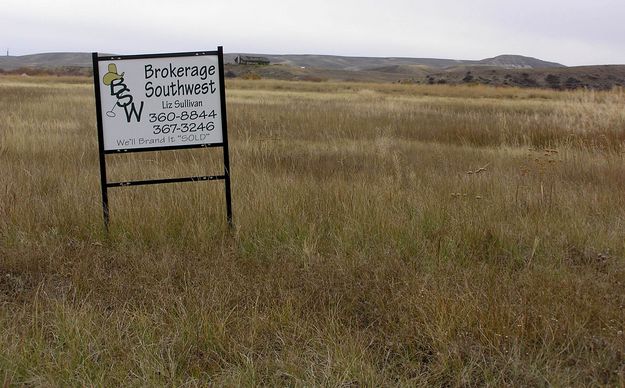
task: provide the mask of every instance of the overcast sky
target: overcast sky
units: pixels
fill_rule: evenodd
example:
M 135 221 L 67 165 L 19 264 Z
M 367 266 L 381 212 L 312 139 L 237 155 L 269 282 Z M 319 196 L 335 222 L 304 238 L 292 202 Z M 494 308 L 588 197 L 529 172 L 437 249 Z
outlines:
M 114 0 L 104 1 L 76 0 L 3 0 L 0 4 L 0 49 L 13 55 L 60 51 L 103 52 L 120 54 L 204 50 L 223 45 L 226 52 L 245 52 L 275 54 L 328 54 L 358 56 L 388 56 L 481 59 L 502 54 L 519 54 L 570 65 L 599 64 L 625 64 L 625 0 L 433 0 L 314 0 L 310 1 L 276 0 L 255 1 L 245 0 Z

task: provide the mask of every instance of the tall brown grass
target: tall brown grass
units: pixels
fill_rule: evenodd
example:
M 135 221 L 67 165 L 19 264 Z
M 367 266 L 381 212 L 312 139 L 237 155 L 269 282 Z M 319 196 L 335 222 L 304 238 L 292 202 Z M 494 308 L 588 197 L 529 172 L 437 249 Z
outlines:
M 225 222 L 222 184 L 213 182 L 111 190 L 111 234 L 102 231 L 93 91 L 89 83 L 66 83 L 63 79 L 2 77 L 0 83 L 0 377 L 8 384 L 57 385 L 367 385 L 624 385 L 625 381 L 625 100 L 623 92 L 561 92 L 505 88 L 233 80 L 227 85 L 236 229 L 229 232 Z M 221 170 L 219 151 L 193 150 L 109 157 L 110 180 L 217 173 Z

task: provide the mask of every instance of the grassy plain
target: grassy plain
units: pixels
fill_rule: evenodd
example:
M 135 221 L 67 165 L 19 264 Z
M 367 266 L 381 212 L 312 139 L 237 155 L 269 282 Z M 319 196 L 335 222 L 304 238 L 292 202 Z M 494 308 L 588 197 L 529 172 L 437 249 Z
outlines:
M 227 85 L 236 230 L 230 232 L 225 224 L 223 184 L 214 182 L 110 190 L 112 228 L 108 238 L 102 231 L 94 102 L 90 79 L 0 77 L 0 383 L 43 385 L 222 385 L 429 386 L 502 385 L 525 386 L 625 385 L 625 92 L 566 92 L 505 88 L 234 80 Z M 110 157 L 110 180 L 220 173 L 219 151 L 193 150 Z

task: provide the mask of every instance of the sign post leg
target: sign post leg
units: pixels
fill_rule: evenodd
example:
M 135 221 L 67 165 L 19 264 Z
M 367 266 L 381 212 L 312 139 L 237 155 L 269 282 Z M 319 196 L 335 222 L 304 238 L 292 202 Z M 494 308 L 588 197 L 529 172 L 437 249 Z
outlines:
M 232 211 L 231 191 L 230 178 L 229 167 L 225 167 L 225 193 L 226 201 L 227 221 L 230 228 L 234 227 Z M 227 160 L 228 156 L 224 156 Z
M 100 92 L 98 55 L 95 51 L 92 55 L 94 78 L 94 85 L 96 104 L 98 134 L 99 156 L 101 186 L 103 213 L 104 225 L 106 233 L 108 233 L 109 227 L 109 220 L 108 189 L 108 185 L 106 171 L 106 162 L 104 148 L 102 124 L 102 115 L 100 107 L 101 103 Z
M 106 233 L 108 233 L 109 229 L 109 211 L 108 198 L 108 194 L 107 190 L 106 183 L 103 183 L 102 192 L 102 199 L 103 213 L 104 225 Z
M 220 84 L 221 119 L 222 123 L 223 139 L 224 174 L 225 178 L 225 188 L 226 206 L 227 220 L 229 227 L 234 228 L 232 209 L 231 191 L 230 176 L 229 149 L 228 142 L 227 121 L 226 106 L 225 85 L 224 68 L 223 47 L 219 45 L 218 50 L 219 80 Z

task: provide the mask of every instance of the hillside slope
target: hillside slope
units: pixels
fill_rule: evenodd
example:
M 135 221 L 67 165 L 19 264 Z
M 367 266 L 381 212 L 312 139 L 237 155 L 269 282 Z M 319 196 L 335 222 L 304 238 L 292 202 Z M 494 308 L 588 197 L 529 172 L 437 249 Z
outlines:
M 67 67 L 92 67 L 91 53 L 78 53 L 60 52 L 58 53 L 47 53 L 18 56 L 8 56 L 0 57 L 0 69 L 8 71 L 20 68 L 40 68 L 45 69 Z
M 492 66 L 508 68 L 531 68 L 554 67 L 565 67 L 557 63 L 544 61 L 534 58 L 515 55 L 504 55 L 477 61 L 471 60 L 440 59 L 432 58 L 370 57 L 357 57 L 322 55 L 276 55 L 248 54 L 256 56 L 263 56 L 269 59 L 272 64 L 280 64 L 298 67 L 310 67 L 337 70 L 375 70 L 376 68 L 398 66 L 424 66 L 437 69 L 442 69 L 455 66 L 467 65 L 476 66 Z M 234 58 L 238 55 L 249 55 L 247 54 L 230 54 L 226 56 L 227 62 L 234 63 Z
M 225 55 L 227 77 L 265 78 L 285 80 L 383 82 L 438 84 L 485 84 L 497 86 L 542 87 L 557 89 L 574 89 L 578 88 L 609 89 L 616 86 L 625 87 L 625 65 L 572 67 L 566 67 L 560 64 L 529 57 L 514 55 L 503 55 L 478 61 L 425 58 L 396 58 L 354 57 L 323 55 L 273 55 L 251 54 L 267 57 L 272 63 L 268 66 L 243 66 L 234 64 L 235 57 L 240 54 L 233 53 Z M 45 53 L 11 57 L 0 57 L 0 71 L 25 72 L 50 71 L 54 74 L 65 74 L 88 75 L 91 70 L 91 53 Z
M 534 58 L 512 55 L 506 55 L 477 61 L 471 60 L 462 60 L 427 58 L 371 57 L 356 57 L 325 55 L 280 55 L 246 54 L 233 53 L 224 55 L 227 63 L 234 63 L 234 58 L 238 55 L 254 55 L 267 57 L 274 64 L 279 64 L 297 67 L 307 67 L 335 70 L 347 70 L 352 71 L 373 70 L 377 68 L 399 66 L 424 66 L 436 69 L 443 69 L 455 66 L 493 66 L 507 68 L 520 68 L 563 67 L 563 65 Z M 7 71 L 16 69 L 21 67 L 30 68 L 90 67 L 91 67 L 91 53 L 76 53 L 60 52 L 58 53 L 47 53 L 17 56 L 0 57 L 0 69 Z

